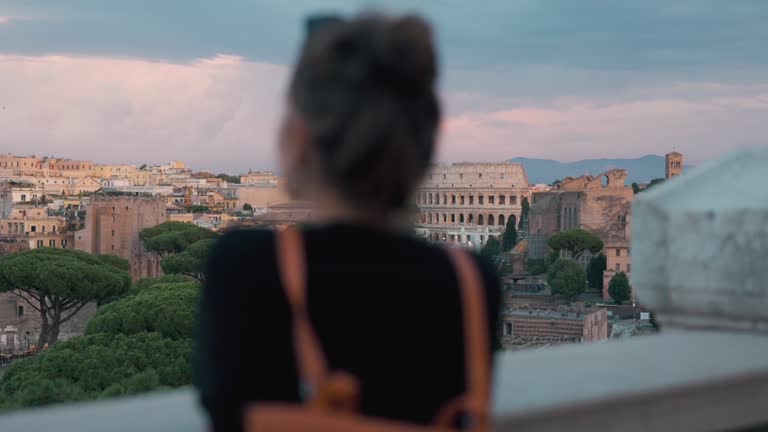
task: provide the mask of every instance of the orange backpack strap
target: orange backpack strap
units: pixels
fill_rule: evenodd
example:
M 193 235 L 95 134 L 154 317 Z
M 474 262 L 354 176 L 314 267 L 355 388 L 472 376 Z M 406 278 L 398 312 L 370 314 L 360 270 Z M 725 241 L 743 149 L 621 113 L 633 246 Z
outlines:
M 280 279 L 291 308 L 293 327 L 293 335 L 294 347 L 300 382 L 301 398 L 310 399 L 315 393 L 327 374 L 326 363 L 319 341 L 310 322 L 306 302 L 306 258 L 301 231 L 294 225 L 282 231 L 278 231 L 276 236 L 277 262 Z
M 458 249 L 448 249 L 448 253 L 457 276 L 462 302 L 465 356 L 465 372 L 466 390 L 465 394 L 449 402 L 440 409 L 435 420 L 435 424 L 447 427 L 453 423 L 458 415 L 465 414 L 469 416 L 468 430 L 481 431 L 488 429 L 490 389 L 490 355 L 489 334 L 485 293 L 481 275 L 478 267 L 469 254 Z

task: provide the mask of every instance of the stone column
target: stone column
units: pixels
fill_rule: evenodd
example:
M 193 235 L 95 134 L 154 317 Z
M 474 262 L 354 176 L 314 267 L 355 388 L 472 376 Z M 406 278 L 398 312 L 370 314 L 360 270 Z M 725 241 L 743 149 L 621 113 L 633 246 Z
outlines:
M 768 170 L 768 146 L 741 150 L 720 159 L 706 163 L 668 181 L 663 185 L 638 195 L 633 204 L 632 257 L 633 261 L 632 282 L 639 303 L 655 311 L 662 328 L 711 329 L 768 332 L 768 189 L 765 185 L 765 177 Z

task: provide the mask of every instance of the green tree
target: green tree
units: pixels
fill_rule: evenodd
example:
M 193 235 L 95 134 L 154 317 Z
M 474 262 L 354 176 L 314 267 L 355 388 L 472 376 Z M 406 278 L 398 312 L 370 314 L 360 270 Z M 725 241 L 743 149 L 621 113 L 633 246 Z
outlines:
M 585 251 L 595 254 L 603 249 L 603 243 L 597 235 L 588 231 L 579 228 L 575 228 L 559 232 L 550 237 L 548 241 L 549 247 L 554 250 L 565 250 L 569 251 L 573 260 L 576 261 L 582 256 Z
M 631 291 L 628 278 L 624 272 L 619 272 L 610 279 L 608 292 L 610 296 L 616 304 L 620 304 L 630 299 L 631 295 Z
M 561 295 L 572 301 L 580 294 L 584 292 L 586 287 L 586 274 L 580 265 L 573 260 L 561 258 L 551 265 L 548 272 L 548 282 L 553 291 L 551 293 Z
M 23 300 L 39 313 L 41 320 L 40 334 L 37 343 L 37 350 L 42 349 L 45 344 L 53 345 L 57 340 L 61 325 L 68 321 L 88 303 L 96 302 L 125 293 L 130 287 L 131 282 L 129 274 L 123 269 L 128 265 L 115 257 L 98 256 L 75 250 L 47 248 L 37 248 L 0 257 L 0 292 L 10 292 Z
M 497 256 L 501 253 L 501 247 L 498 241 L 493 237 L 489 237 L 481 250 L 481 255 L 487 258 L 491 258 Z
M 156 332 L 167 338 L 174 339 L 193 338 L 193 324 L 200 293 L 200 286 L 198 282 L 157 283 L 156 284 L 101 308 L 88 323 L 85 334 L 90 335 L 101 333 L 130 335 L 149 332 Z
M 222 173 L 219 174 L 215 176 L 215 177 L 219 178 L 229 183 L 233 183 L 238 184 L 240 183 L 240 178 L 239 176 L 235 176 L 229 175 Z
M 520 231 L 528 226 L 528 217 L 529 219 L 530 206 L 528 198 L 524 196 L 521 201 L 521 213 L 518 228 Z
M 243 206 L 243 210 L 246 211 L 253 211 L 253 208 L 251 204 L 247 203 L 246 202 Z
M 641 189 L 637 183 L 633 182 L 631 186 L 633 190 L 633 194 L 638 194 L 641 190 Z
M 649 183 L 642 191 L 645 191 L 651 188 L 664 183 L 666 179 L 662 178 L 655 178 L 657 179 L 652 179 Z
M 551 249 L 548 258 L 548 262 L 550 265 L 557 261 L 560 257 L 560 250 L 558 249 Z
M 185 208 L 190 212 L 193 213 L 206 213 L 210 211 L 210 207 L 203 205 L 190 205 Z
M 145 229 L 140 232 L 140 238 L 144 243 L 144 247 L 147 251 L 156 253 L 162 258 L 183 251 L 198 240 L 214 238 L 218 235 L 212 231 L 193 224 L 182 222 L 170 221 Z
M 509 251 L 514 247 L 517 242 L 517 233 L 513 219 L 511 217 L 507 219 L 507 223 L 504 232 L 502 236 L 502 251 Z
M 194 279 L 184 275 L 178 274 L 167 274 L 162 276 L 153 278 L 143 278 L 136 281 L 129 291 L 125 295 L 125 297 L 136 294 L 147 289 L 149 289 L 157 285 L 166 284 L 170 284 L 194 282 Z
M 545 260 L 541 258 L 528 258 L 526 268 L 527 272 L 535 275 L 542 274 L 547 272 L 547 266 Z
M 196 242 L 183 251 L 174 255 L 169 256 L 162 260 L 161 265 L 163 272 L 167 274 L 180 274 L 192 277 L 200 281 L 204 279 L 203 273 L 206 260 L 211 250 L 216 242 L 216 239 L 204 239 Z
M 607 258 L 602 252 L 590 259 L 587 269 L 587 274 L 588 284 L 590 288 L 595 288 L 602 292 L 603 286 L 603 274 L 607 267 Z
M 192 339 L 168 339 L 157 333 L 145 333 L 130 335 L 101 333 L 94 335 L 70 338 L 31 358 L 17 361 L 10 365 L 0 380 L 0 399 L 3 403 L 0 409 L 8 409 L 46 405 L 54 403 L 94 399 L 137 393 L 159 388 L 171 388 L 191 384 L 191 367 Z

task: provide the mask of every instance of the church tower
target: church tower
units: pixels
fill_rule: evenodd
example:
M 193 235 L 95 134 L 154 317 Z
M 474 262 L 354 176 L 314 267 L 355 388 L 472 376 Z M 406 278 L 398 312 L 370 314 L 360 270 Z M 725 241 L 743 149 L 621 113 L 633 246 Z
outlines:
M 683 170 L 683 155 L 680 153 L 674 151 L 665 155 L 666 168 L 665 169 L 665 177 L 667 180 L 675 176 L 682 174 Z

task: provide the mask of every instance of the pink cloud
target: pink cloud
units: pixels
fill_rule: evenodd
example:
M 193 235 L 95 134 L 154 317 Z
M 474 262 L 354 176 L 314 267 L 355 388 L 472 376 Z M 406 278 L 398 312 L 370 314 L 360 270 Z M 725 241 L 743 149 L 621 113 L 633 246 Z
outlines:
M 0 141 L 0 152 L 63 156 L 107 162 L 159 162 L 178 158 L 197 168 L 231 171 L 275 166 L 275 138 L 289 72 L 286 66 L 255 62 L 236 55 L 219 55 L 182 64 L 141 59 L 63 55 L 40 56 L 0 55 Z M 437 156 L 444 161 L 473 160 L 500 160 L 518 156 L 539 157 L 568 160 L 592 157 L 622 157 L 665 152 L 673 147 L 691 156 L 692 161 L 713 157 L 733 147 L 765 143 L 768 128 L 768 83 L 735 85 L 689 82 L 651 88 L 634 88 L 587 97 L 510 101 L 488 94 L 444 91 L 445 114 Z
M 274 136 L 281 110 L 287 69 L 273 64 L 250 62 L 236 56 L 218 56 L 185 64 L 178 64 L 132 59 L 56 55 L 36 57 L 0 55 L 0 76 L 9 77 L 0 81 L 0 93 L 5 110 L 0 111 L 0 127 L 3 152 L 49 154 L 113 162 L 127 161 L 134 162 L 181 159 L 199 168 L 257 167 L 274 165 Z
M 6 16 L 0 16 L 0 24 L 6 24 L 10 22 L 10 18 Z
M 754 85 L 747 91 L 724 91 L 721 85 L 705 84 L 701 86 L 689 84 L 692 97 L 687 98 L 673 90 L 648 92 L 653 96 L 620 98 L 608 97 L 602 99 L 541 102 L 538 106 L 486 111 L 460 112 L 461 106 L 455 106 L 443 125 L 440 157 L 446 160 L 470 160 L 505 159 L 520 156 L 571 160 L 589 157 L 633 157 L 651 153 L 663 153 L 673 148 L 693 155 L 699 160 L 710 158 L 735 147 L 766 143 L 765 138 L 768 134 L 768 124 L 761 119 L 768 118 L 768 85 Z M 708 94 L 703 88 L 717 90 L 717 94 Z

